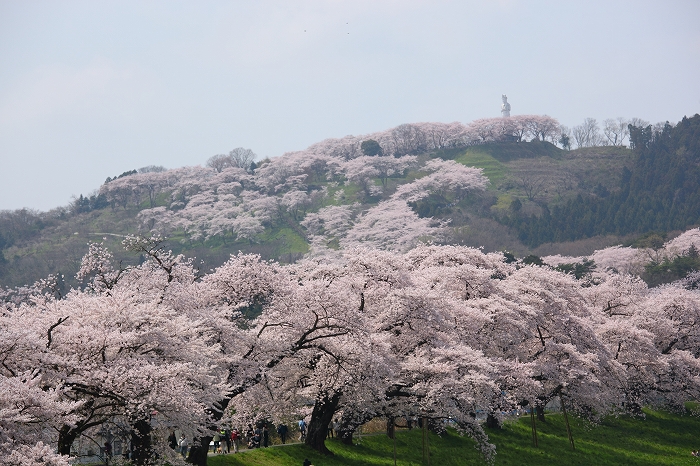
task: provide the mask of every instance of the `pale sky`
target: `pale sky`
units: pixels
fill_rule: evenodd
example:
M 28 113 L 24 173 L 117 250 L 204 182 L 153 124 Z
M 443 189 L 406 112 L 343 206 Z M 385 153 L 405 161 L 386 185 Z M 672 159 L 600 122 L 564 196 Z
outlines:
M 44 211 L 70 203 L 71 197 L 93 192 L 110 176 L 152 164 L 171 168 L 205 164 L 209 157 L 239 147 L 251 148 L 262 159 L 301 149 L 324 139 L 382 131 L 406 122 L 469 122 L 478 118 L 500 116 L 501 94 L 507 94 L 514 114 L 548 114 L 571 128 L 588 118 L 640 117 L 653 123 L 667 120 L 673 123 L 700 112 L 700 1 L 530 0 L 380 0 L 120 1 L 0 0 L 0 209 L 32 208 Z

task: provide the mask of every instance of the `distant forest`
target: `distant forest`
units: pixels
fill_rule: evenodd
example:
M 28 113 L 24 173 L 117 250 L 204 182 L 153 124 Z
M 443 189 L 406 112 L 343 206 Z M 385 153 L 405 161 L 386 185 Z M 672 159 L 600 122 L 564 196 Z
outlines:
M 646 127 L 637 127 L 630 125 L 630 145 L 634 153 L 634 161 L 629 168 L 624 168 L 619 190 L 586 196 L 580 195 L 564 204 L 551 207 L 542 204 L 543 214 L 539 216 L 526 216 L 513 209 L 509 215 L 501 218 L 502 223 L 515 228 L 522 243 L 535 247 L 543 243 L 569 241 L 606 234 L 623 235 L 653 231 L 681 230 L 689 226 L 700 224 L 700 114 L 684 119 L 674 126 L 667 123 L 662 129 L 654 131 L 651 125 Z

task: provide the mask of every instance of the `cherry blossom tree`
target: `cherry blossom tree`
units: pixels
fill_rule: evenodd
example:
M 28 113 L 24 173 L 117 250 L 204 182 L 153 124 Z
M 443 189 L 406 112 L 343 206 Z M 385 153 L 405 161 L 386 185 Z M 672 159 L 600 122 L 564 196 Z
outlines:
M 287 285 L 278 285 L 260 315 L 253 323 L 250 334 L 255 336 L 244 355 L 245 361 L 256 361 L 261 369 L 247 379 L 248 388 L 232 399 L 236 417 L 241 422 L 255 420 L 261 411 L 278 418 L 299 407 L 306 400 L 314 400 L 307 444 L 323 452 L 327 452 L 324 443 L 327 427 L 343 398 L 368 387 L 358 383 L 378 366 L 373 351 L 369 351 L 364 321 L 358 313 L 362 306 L 361 296 L 348 281 L 351 277 L 340 267 L 304 262 L 294 266 L 288 266 L 289 272 Z
M 624 410 L 639 415 L 642 406 L 649 405 L 674 409 L 683 411 L 685 401 L 698 397 L 698 377 L 700 346 L 698 342 L 697 316 L 700 300 L 697 292 L 670 285 L 648 290 L 639 279 L 620 277 L 600 285 L 589 293 L 605 318 L 600 320 L 598 331 L 617 361 L 624 366 L 625 372 L 619 378 Z
M 481 143 L 491 142 L 499 139 L 502 135 L 501 131 L 503 123 L 497 118 L 488 118 L 486 119 L 479 119 L 471 122 L 469 126 L 470 132 L 477 136 Z
M 457 122 L 447 124 L 441 123 L 418 123 L 416 124 L 427 139 L 427 148 L 430 150 L 437 150 L 451 148 L 462 147 L 466 146 L 470 143 L 465 126 Z
M 344 160 L 348 160 L 356 157 L 362 155 L 361 146 L 362 141 L 366 139 L 372 139 L 372 136 L 364 137 L 358 137 L 350 135 L 339 139 L 331 138 L 312 145 L 303 152 L 310 154 L 324 154 L 337 159 Z
M 232 231 L 236 234 L 237 240 L 247 240 L 251 242 L 261 233 L 265 230 L 261 220 L 257 217 L 249 215 L 240 215 L 233 220 L 232 225 Z
M 431 173 L 411 183 L 400 185 L 393 197 L 405 200 L 409 202 L 414 202 L 434 194 L 444 199 L 449 197 L 453 200 L 458 201 L 471 191 L 484 190 L 489 184 L 488 178 L 484 177 L 482 169 L 467 167 L 452 160 L 432 159 L 425 164 L 421 169 Z
M 0 350 L 3 362 L 0 372 L 0 457 L 0 464 L 35 464 L 27 459 L 22 462 L 14 460 L 23 455 L 34 459 L 48 449 L 47 463 L 58 465 L 68 464 L 66 460 L 55 454 L 55 448 L 48 447 L 57 443 L 57 434 L 62 422 L 74 422 L 78 419 L 74 414 L 80 407 L 78 403 L 65 399 L 62 385 L 53 386 L 41 370 L 31 367 L 36 360 L 33 353 L 43 345 L 35 333 L 28 329 L 26 323 L 19 321 L 20 316 L 14 312 L 3 315 L 0 319 L 2 324 Z M 24 327 L 18 329 L 18 323 Z
M 417 157 L 413 156 L 406 156 L 398 157 L 381 156 L 377 157 L 372 157 L 370 164 L 372 166 L 377 170 L 379 178 L 385 188 L 387 183 L 388 178 L 397 174 L 402 175 L 405 170 L 416 167 L 417 165 Z
M 565 397 L 572 408 L 583 414 L 606 412 L 618 403 L 617 392 L 611 383 L 620 369 L 599 339 L 591 322 L 592 314 L 581 294 L 581 284 L 569 276 L 543 267 L 527 266 L 515 270 L 490 284 L 496 287 L 490 296 L 476 300 L 471 304 L 491 316 L 485 327 L 479 327 L 479 334 L 486 338 L 479 346 L 488 354 L 500 354 L 509 359 L 532 364 L 533 378 L 541 385 L 531 402 L 540 407 L 554 397 Z
M 487 358 L 479 351 L 459 342 L 455 331 L 453 306 L 442 290 L 436 289 L 432 280 L 424 280 L 426 270 L 416 266 L 415 262 L 392 253 L 362 249 L 346 252 L 350 265 L 362 279 L 362 294 L 364 301 L 364 311 L 371 316 L 373 334 L 385 341 L 393 370 L 385 383 L 383 402 L 363 403 L 363 407 L 354 406 L 344 413 L 344 438 L 348 438 L 354 426 L 372 416 L 383 415 L 389 418 L 389 425 L 393 425 L 393 417 L 418 415 L 436 420 L 449 418 L 458 422 L 460 427 L 478 440 L 483 453 L 488 457 L 492 452 L 492 446 L 485 441 L 486 437 L 472 415 L 481 407 L 488 406 L 501 392 L 494 380 L 498 362 Z M 418 250 L 425 251 L 429 248 L 419 246 Z
M 392 143 L 392 152 L 397 157 L 415 153 L 425 152 L 427 149 L 427 139 L 426 135 L 418 125 L 407 124 L 403 124 L 391 130 L 390 135 Z
M 341 166 L 341 170 L 348 181 L 359 185 L 367 196 L 378 194 L 380 191 L 374 184 L 374 179 L 379 177 L 380 171 L 372 162 L 377 157 L 361 156 L 348 161 Z
M 243 191 L 241 195 L 243 206 L 246 210 L 260 220 L 262 224 L 269 224 L 275 219 L 281 215 L 281 203 L 279 198 L 275 196 L 268 196 L 255 191 Z
M 641 320 L 640 327 L 652 333 L 654 346 L 659 351 L 666 366 L 665 370 L 657 373 L 653 392 L 658 402 L 660 394 L 664 404 L 683 411 L 685 400 L 698 398 L 700 367 L 700 329 L 697 323 L 700 318 L 700 292 L 669 286 L 665 286 L 651 291 L 638 316 Z
M 298 214 L 300 210 L 305 211 L 308 206 L 310 205 L 311 201 L 308 195 L 305 191 L 297 190 L 286 192 L 281 200 L 281 204 L 285 206 L 294 220 L 297 220 Z
M 40 441 L 34 445 L 19 445 L 17 449 L 11 451 L 7 455 L 0 458 L 0 464 L 10 466 L 34 466 L 38 464 L 49 466 L 67 466 L 70 464 L 65 456 L 57 454 L 51 446 Z
M 431 219 L 421 218 L 401 199 L 390 199 L 379 203 L 360 216 L 344 238 L 339 241 L 342 247 L 361 246 L 402 251 L 408 250 L 420 242 L 441 238 L 443 234 L 443 225 Z
M 219 154 L 214 156 L 207 160 L 206 166 L 213 168 L 220 173 L 225 169 L 231 167 L 239 168 L 247 171 L 256 157 L 256 154 L 251 150 L 240 147 L 232 150 L 227 154 Z
M 663 252 L 664 258 L 672 258 L 687 253 L 690 248 L 700 249 L 700 228 L 695 228 L 686 231 L 677 237 L 664 244 Z
M 142 196 L 144 192 L 148 197 L 149 204 L 152 209 L 155 206 L 158 195 L 162 193 L 168 182 L 168 176 L 165 170 L 146 170 L 148 171 L 140 172 L 132 178 L 127 181 L 133 187 L 134 193 L 140 204 Z M 123 180 L 127 177 L 121 179 Z
M 333 179 L 334 175 L 338 170 L 344 159 L 333 157 L 327 154 L 321 153 L 311 153 L 305 151 L 294 157 L 298 167 L 301 170 L 307 175 L 310 182 L 314 182 L 321 183 Z
M 352 225 L 352 221 L 355 215 L 355 211 L 359 208 L 359 203 L 352 205 L 329 206 L 319 209 L 318 212 L 307 214 L 301 224 L 313 235 L 323 235 L 332 238 L 340 238 Z
M 561 133 L 559 123 L 555 119 L 545 115 L 544 116 L 534 115 L 528 115 L 523 118 L 525 127 L 526 127 L 529 134 L 536 140 L 555 142 L 559 137 Z
M 618 246 L 614 246 L 600 250 L 596 250 L 590 257 L 597 265 L 599 270 L 615 272 L 620 274 L 641 275 L 645 261 L 644 256 L 644 252 L 635 248 Z
M 590 349 L 596 345 L 595 336 L 582 318 L 588 314 L 576 294 L 577 284 L 560 273 L 537 267 L 518 268 L 504 263 L 501 255 L 485 255 L 476 250 L 451 246 L 417 248 L 409 254 L 420 253 L 421 267 L 427 271 L 433 288 L 440 294 L 451 298 L 457 335 L 461 341 L 473 348 L 481 349 L 486 357 L 498 358 L 505 371 L 494 378 L 504 396 L 495 399 L 481 408 L 491 408 L 494 413 L 517 408 L 523 399 L 541 408 L 551 397 L 565 395 L 574 398 L 578 408 L 594 401 L 588 393 L 585 397 L 579 391 L 582 387 L 571 382 L 580 378 L 588 378 L 585 388 L 602 385 L 593 376 L 598 367 L 591 360 Z M 562 312 L 563 307 L 576 305 L 580 316 L 574 317 L 569 309 Z M 565 369 L 558 363 L 562 358 L 572 364 Z M 577 332 L 569 333 L 572 326 L 577 326 Z M 553 298 L 563 295 L 559 301 Z
M 0 443 L 21 452 L 12 445 L 35 444 L 42 435 L 28 435 L 29 431 L 42 431 L 44 440 L 57 445 L 58 454 L 68 455 L 73 442 L 78 436 L 95 429 L 110 419 L 121 418 L 133 428 L 131 442 L 135 464 L 146 464 L 152 456 L 151 433 L 154 427 L 148 420 L 157 411 L 161 428 L 176 425 L 195 433 L 206 429 L 208 413 L 229 390 L 221 361 L 221 348 L 212 335 L 211 327 L 194 314 L 179 312 L 171 305 L 182 298 L 176 298 L 195 282 L 191 263 L 159 249 L 158 241 L 129 238 L 127 245 L 144 253 L 149 259 L 141 265 L 127 270 L 115 270 L 110 261 L 111 255 L 99 245 L 92 245 L 81 269 L 81 276 L 90 282 L 85 291 L 74 290 L 64 297 L 35 293 L 19 304 L 8 304 L 2 327 L 8 347 L 0 348 L 4 361 L 0 382 L 6 390 L 25 398 L 25 406 L 15 412 L 5 411 L 0 422 Z M 14 438 L 7 444 L 3 431 L 9 423 L 17 424 L 12 430 Z

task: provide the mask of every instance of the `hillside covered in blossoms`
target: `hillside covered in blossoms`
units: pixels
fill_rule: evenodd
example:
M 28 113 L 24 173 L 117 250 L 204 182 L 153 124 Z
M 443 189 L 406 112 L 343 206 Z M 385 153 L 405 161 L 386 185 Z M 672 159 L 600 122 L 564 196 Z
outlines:
M 663 241 L 699 223 L 696 165 L 688 162 L 697 156 L 697 116 L 675 125 L 643 126 L 646 122 L 631 120 L 632 134 L 624 126 L 628 121 L 606 121 L 605 139 L 589 121 L 570 131 L 548 116 L 518 116 L 449 124 L 435 123 L 406 124 L 378 133 L 325 140 L 301 151 L 259 161 L 251 150 L 240 148 L 209 158 L 206 165 L 171 169 L 149 166 L 111 177 L 94 193 L 76 198 L 71 205 L 44 212 L 25 210 L 0 212 L 0 284 L 15 286 L 33 282 L 49 274 L 68 277 L 66 287 L 78 285 L 73 278 L 90 241 L 104 241 L 116 251 L 124 234 L 159 234 L 173 251 L 197 258 L 205 269 L 221 265 L 230 254 L 245 251 L 285 263 L 359 245 L 403 252 L 421 243 L 466 245 L 490 251 L 507 251 L 518 256 L 564 254 L 579 257 L 611 245 L 647 246 L 645 235 L 656 234 Z M 672 163 L 678 173 L 642 160 L 668 160 L 683 157 Z M 637 180 L 654 180 L 658 196 L 648 198 L 649 185 Z M 116 252 L 126 264 L 139 259 Z M 659 150 L 671 155 L 658 158 L 653 155 Z M 579 148 L 571 150 L 572 140 Z

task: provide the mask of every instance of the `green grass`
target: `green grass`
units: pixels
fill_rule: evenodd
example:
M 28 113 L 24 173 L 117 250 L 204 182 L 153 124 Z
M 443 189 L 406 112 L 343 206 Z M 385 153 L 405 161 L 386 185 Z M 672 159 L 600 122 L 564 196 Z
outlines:
M 529 416 L 507 423 L 501 431 L 488 431 L 491 440 L 497 447 L 495 465 L 624 465 L 639 466 L 700 464 L 700 458 L 691 457 L 690 451 L 700 448 L 700 419 L 653 411 L 646 411 L 646 418 L 611 418 L 596 426 L 591 426 L 578 419 L 571 419 L 576 450 L 572 451 L 569 444 L 563 417 L 557 414 L 548 414 L 546 422 L 537 422 L 539 447 L 533 447 Z M 393 442 L 384 435 L 365 436 L 353 446 L 346 446 L 335 440 L 327 440 L 327 446 L 336 454 L 331 457 L 323 456 L 300 444 L 256 450 L 233 455 L 210 457 L 209 464 L 215 466 L 237 465 L 280 466 L 300 466 L 305 458 L 309 458 L 315 466 L 328 466 L 393 465 Z M 442 466 L 484 464 L 484 460 L 476 450 L 473 441 L 451 431 L 442 437 L 430 435 L 430 464 Z M 397 465 L 422 465 L 422 446 L 421 431 L 415 430 L 397 432 Z
M 517 143 L 513 142 L 505 143 L 488 143 L 477 147 L 483 151 L 488 153 L 501 162 L 507 162 L 524 158 L 528 158 L 549 157 L 555 159 L 561 159 L 565 151 L 547 142 L 533 141 L 529 142 L 523 142 Z
M 464 165 L 477 168 L 483 168 L 485 177 L 488 177 L 491 182 L 492 186 L 494 186 L 507 175 L 509 171 L 506 165 L 499 161 L 486 151 L 479 148 L 471 148 L 466 150 L 463 154 L 455 158 L 455 161 Z
M 272 242 L 278 245 L 278 254 L 295 253 L 304 253 L 308 252 L 309 247 L 305 240 L 295 231 L 289 227 L 279 227 L 272 229 L 266 229 L 260 236 L 263 242 L 267 241 Z
M 492 143 L 469 147 L 465 150 L 447 150 L 439 152 L 438 156 L 456 161 L 465 165 L 483 169 L 485 174 L 494 186 L 508 175 L 510 170 L 507 164 L 512 161 L 525 158 L 530 159 L 544 157 L 560 160 L 564 151 L 549 143 L 537 142 L 522 142 L 520 143 Z

